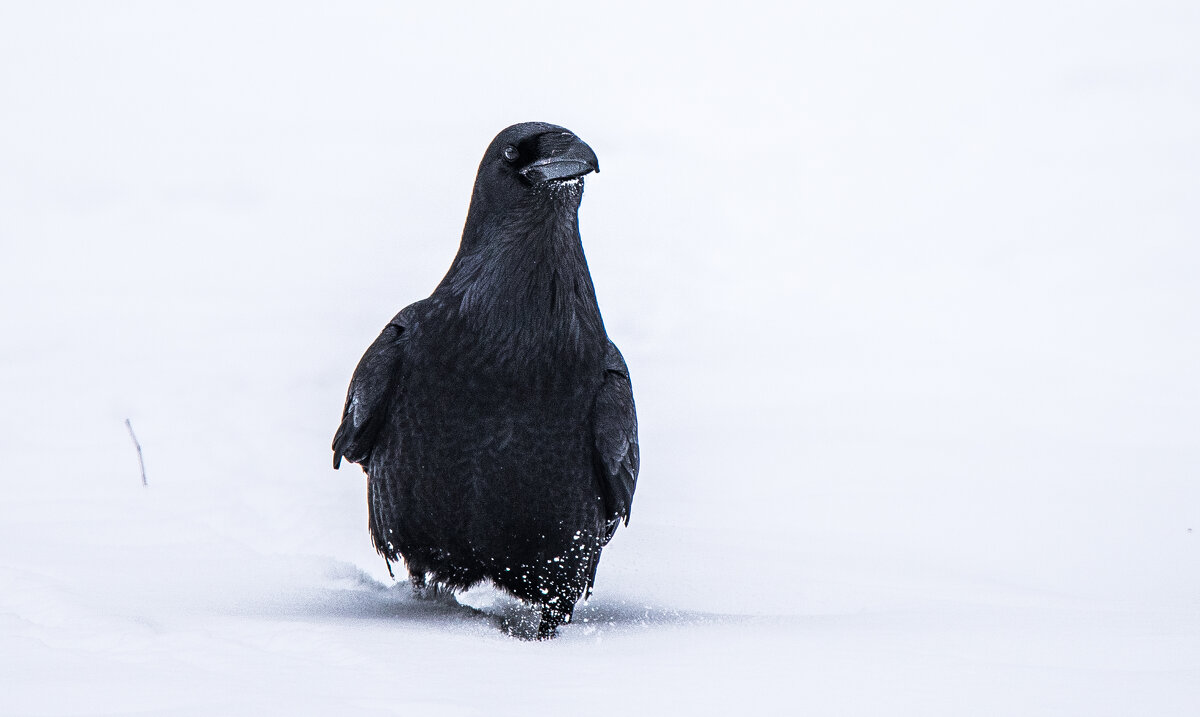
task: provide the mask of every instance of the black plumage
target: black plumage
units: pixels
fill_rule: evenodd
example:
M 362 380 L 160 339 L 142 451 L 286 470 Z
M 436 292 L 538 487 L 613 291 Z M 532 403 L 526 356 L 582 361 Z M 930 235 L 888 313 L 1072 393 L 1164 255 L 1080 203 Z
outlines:
M 505 129 L 492 142 L 480 163 L 458 255 L 432 295 L 401 310 L 369 347 L 356 368 L 333 444 L 335 468 L 343 458 L 362 465 L 368 475 L 369 525 L 375 548 L 390 562 L 403 558 L 415 588 L 432 584 L 461 590 L 484 579 L 542 610 L 538 636 L 550 637 L 593 586 L 600 554 L 622 520 L 628 522 L 639 464 L 636 416 L 628 370 L 622 356 L 605 332 L 579 234 L 578 215 L 585 174 L 599 169 L 595 152 L 567 129 L 544 123 L 523 123 Z

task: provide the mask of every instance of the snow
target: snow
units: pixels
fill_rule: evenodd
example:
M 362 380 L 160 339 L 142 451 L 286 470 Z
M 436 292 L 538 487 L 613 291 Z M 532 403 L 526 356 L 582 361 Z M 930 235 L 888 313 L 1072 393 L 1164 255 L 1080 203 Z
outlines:
M 429 707 L 443 714 L 633 714 L 1192 715 L 1200 713 L 1200 244 L 1200 146 L 1200 16 L 1193 3 L 724 5 L 514 4 L 484 8 L 151 2 L 0 5 L 0 236 L 4 259 L 0 320 L 0 714 L 26 715 L 407 713 Z M 598 152 L 604 172 L 588 179 L 581 228 L 608 329 L 627 357 L 638 402 L 644 464 L 631 520 L 605 552 L 594 598 L 550 644 L 516 640 L 520 606 L 482 586 L 451 602 L 414 600 L 369 547 L 362 474 L 331 470 L 329 444 L 356 359 L 390 317 L 439 281 L 456 249 L 477 161 L 498 129 L 531 119 L 570 127 Z M 126 416 L 143 446 L 149 487 L 143 488 Z

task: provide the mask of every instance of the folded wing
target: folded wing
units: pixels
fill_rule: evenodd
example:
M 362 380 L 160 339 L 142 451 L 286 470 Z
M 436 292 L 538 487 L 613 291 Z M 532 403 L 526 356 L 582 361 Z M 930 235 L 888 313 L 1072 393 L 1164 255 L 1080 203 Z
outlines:
M 334 453 L 333 466 L 338 469 L 343 458 L 352 463 L 366 464 L 382 427 L 386 421 L 391 401 L 399 389 L 398 380 L 402 370 L 405 347 L 405 334 L 409 328 L 408 308 L 393 318 L 367 350 L 356 367 L 347 395 L 342 420 L 334 436 L 332 447 Z
M 606 357 L 605 376 L 593 409 L 594 443 L 597 469 L 605 511 L 606 523 L 605 545 L 610 539 L 621 521 L 628 523 L 639 467 L 639 453 L 636 412 L 628 369 L 620 352 L 610 340 Z

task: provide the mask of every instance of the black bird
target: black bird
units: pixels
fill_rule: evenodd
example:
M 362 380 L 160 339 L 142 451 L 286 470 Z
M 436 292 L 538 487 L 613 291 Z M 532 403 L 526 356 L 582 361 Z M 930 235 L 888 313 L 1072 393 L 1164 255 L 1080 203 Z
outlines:
M 629 374 L 622 356 L 605 332 L 577 225 L 584 175 L 600 169 L 594 151 L 570 131 L 547 123 L 523 123 L 506 128 L 490 144 L 479 166 L 460 247 L 450 269 L 430 297 L 400 310 L 366 351 L 355 370 L 333 444 L 335 469 L 343 458 L 363 466 L 368 476 L 369 525 L 374 545 L 389 563 L 403 558 L 415 589 L 434 586 L 459 591 L 485 579 L 541 610 L 538 638 L 553 637 L 558 626 L 570 620 L 575 604 L 593 589 L 600 554 L 622 520 L 627 524 L 639 466 L 637 423 Z

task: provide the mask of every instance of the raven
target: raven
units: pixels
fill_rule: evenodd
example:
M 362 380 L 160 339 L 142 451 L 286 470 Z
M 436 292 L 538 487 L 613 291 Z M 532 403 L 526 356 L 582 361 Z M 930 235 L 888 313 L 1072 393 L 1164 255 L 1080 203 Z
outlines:
M 600 169 L 594 151 L 566 128 L 544 123 L 521 123 L 505 129 L 491 142 L 479 166 L 459 249 L 447 274 L 429 297 L 400 310 L 368 348 L 355 369 L 333 445 L 335 469 L 343 458 L 362 465 L 368 477 L 369 528 L 375 547 L 390 564 L 402 557 L 414 588 L 465 589 L 484 580 L 541 609 L 537 638 L 553 638 L 559 625 L 569 621 L 578 600 L 591 593 L 601 552 L 621 522 L 628 522 L 639 466 L 637 423 L 629 373 L 622 355 L 606 334 L 580 238 L 578 218 L 584 175 Z

